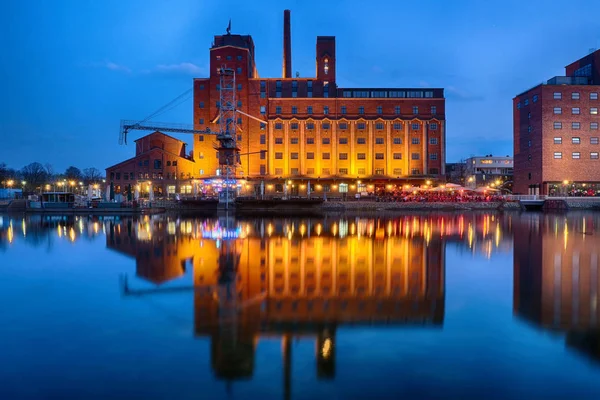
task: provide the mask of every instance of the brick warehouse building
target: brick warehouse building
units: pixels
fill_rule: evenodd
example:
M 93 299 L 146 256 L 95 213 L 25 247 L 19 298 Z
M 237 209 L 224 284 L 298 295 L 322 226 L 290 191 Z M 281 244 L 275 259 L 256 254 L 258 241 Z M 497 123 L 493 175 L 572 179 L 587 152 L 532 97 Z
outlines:
M 284 182 L 291 182 L 292 193 L 302 194 L 308 180 L 316 187 L 312 190 L 335 191 L 338 185 L 348 191 L 372 191 L 375 186 L 410 183 L 420 184 L 429 179 L 434 180 L 443 179 L 445 172 L 445 102 L 443 89 L 369 88 L 338 88 L 336 81 L 336 55 L 335 36 L 318 36 L 316 46 L 316 77 L 292 77 L 291 56 L 291 35 L 288 9 L 284 14 L 284 50 L 282 78 L 259 78 L 255 61 L 255 50 L 252 37 L 233 34 L 217 35 L 210 50 L 210 77 L 194 79 L 194 129 L 217 131 L 219 107 L 219 68 L 226 67 L 236 70 L 236 106 L 241 111 L 264 120 L 264 124 L 254 119 L 238 114 L 237 144 L 240 149 L 240 166 L 236 171 L 237 178 L 247 179 L 247 189 L 258 191 L 258 180 L 268 183 L 267 190 L 280 191 Z M 211 135 L 195 135 L 193 156 L 195 160 L 198 177 L 206 183 L 221 175 L 215 150 L 215 137 Z
M 513 98 L 514 136 L 514 193 L 525 194 L 553 194 L 557 195 L 576 192 L 590 194 L 596 194 L 600 188 L 600 131 L 598 127 L 600 120 L 598 113 L 600 106 L 598 95 L 600 91 L 600 49 L 566 66 L 566 76 L 557 76 Z

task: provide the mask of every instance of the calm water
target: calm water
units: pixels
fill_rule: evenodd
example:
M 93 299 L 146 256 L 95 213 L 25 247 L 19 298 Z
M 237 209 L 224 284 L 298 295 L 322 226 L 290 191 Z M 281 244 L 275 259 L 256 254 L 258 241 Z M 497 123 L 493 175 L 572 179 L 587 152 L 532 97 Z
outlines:
M 206 219 L 162 216 L 150 218 L 0 217 L 0 399 L 36 398 L 247 399 L 457 398 L 600 398 L 599 260 L 600 248 L 600 213 L 539 214 L 431 213 L 388 218 L 281 219 Z

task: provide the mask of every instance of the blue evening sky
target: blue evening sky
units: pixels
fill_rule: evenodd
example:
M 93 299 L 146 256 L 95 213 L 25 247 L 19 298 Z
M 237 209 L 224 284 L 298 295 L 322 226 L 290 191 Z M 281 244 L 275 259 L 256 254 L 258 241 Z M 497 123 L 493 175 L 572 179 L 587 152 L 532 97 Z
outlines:
M 0 7 L 2 100 L 0 110 L 0 160 L 17 169 L 33 161 L 53 164 L 58 172 L 70 165 L 103 169 L 133 155 L 133 146 L 118 146 L 119 119 L 141 119 L 192 86 L 192 78 L 206 76 L 212 35 L 225 33 L 228 20 L 232 18 L 232 33 L 251 34 L 255 43 L 259 75 L 266 77 L 281 76 L 282 29 L 283 9 L 292 9 L 293 70 L 304 76 L 314 76 L 315 43 L 317 35 L 336 35 L 338 85 L 356 87 L 442 87 L 446 89 L 447 145 L 448 162 L 478 154 L 512 155 L 512 97 L 554 75 L 563 74 L 565 65 L 587 54 L 590 48 L 600 47 L 600 1 L 488 0 L 352 1 L 285 1 L 125 0 L 6 0 Z M 158 121 L 192 123 L 192 100 L 161 116 Z

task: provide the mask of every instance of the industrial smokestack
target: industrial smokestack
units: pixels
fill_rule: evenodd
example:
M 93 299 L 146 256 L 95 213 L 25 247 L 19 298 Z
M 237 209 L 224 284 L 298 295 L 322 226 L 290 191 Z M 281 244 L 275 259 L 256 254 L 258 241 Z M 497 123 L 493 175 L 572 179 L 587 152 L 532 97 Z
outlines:
M 291 29 L 290 14 L 290 10 L 284 10 L 284 21 L 283 44 L 283 59 L 282 78 L 291 78 L 292 71 L 291 52 Z

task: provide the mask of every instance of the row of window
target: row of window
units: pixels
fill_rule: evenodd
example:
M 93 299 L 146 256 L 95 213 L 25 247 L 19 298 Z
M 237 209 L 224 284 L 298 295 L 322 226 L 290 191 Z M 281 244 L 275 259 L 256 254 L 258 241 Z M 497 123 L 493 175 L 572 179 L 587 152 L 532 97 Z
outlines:
M 365 130 L 367 125 L 365 122 L 359 122 L 355 125 L 358 130 Z M 349 128 L 347 122 L 338 122 L 338 129 L 344 130 Z M 382 122 L 375 122 L 375 129 L 379 130 L 383 130 L 386 125 Z M 305 125 L 306 129 L 311 130 L 315 129 L 315 124 L 312 122 L 306 122 Z M 328 122 L 323 122 L 320 127 L 325 130 L 331 129 L 331 124 Z M 295 130 L 299 130 L 299 123 L 293 121 L 290 125 L 290 129 Z M 418 123 L 412 123 L 410 126 L 412 130 L 419 130 L 422 124 Z M 393 123 L 392 127 L 395 130 L 402 130 L 402 123 Z M 429 123 L 429 130 L 438 130 L 438 124 L 436 123 Z M 279 130 L 283 129 L 283 123 L 279 122 L 275 122 L 275 129 Z
M 554 92 L 553 95 L 553 99 L 556 100 L 561 100 L 562 98 L 562 92 Z M 574 100 L 579 100 L 580 98 L 580 93 L 578 92 L 572 92 L 571 95 L 571 99 Z M 598 93 L 596 92 L 591 92 L 589 95 L 589 99 L 592 100 L 598 100 Z M 532 100 L 534 103 L 538 101 L 539 98 L 537 94 L 532 97 Z M 523 100 L 523 105 L 525 106 L 529 105 L 529 99 L 527 98 Z M 517 108 L 520 109 L 522 105 L 521 106 L 521 102 L 517 102 Z
M 360 145 L 367 144 L 367 138 L 361 137 L 356 138 L 356 143 Z M 375 145 L 385 145 L 385 139 L 380 137 L 375 138 Z M 400 145 L 403 143 L 402 138 L 396 136 L 393 140 L 393 145 Z M 273 140 L 276 145 L 280 145 L 284 144 L 284 139 L 281 137 L 277 137 Z M 421 143 L 420 137 L 414 137 L 410 139 L 412 144 L 417 145 Z M 345 145 L 349 143 L 348 138 L 342 138 L 344 137 L 338 139 L 338 143 L 341 145 Z M 307 145 L 315 144 L 315 138 L 310 137 L 305 139 Z M 438 138 L 430 138 L 428 142 L 432 145 L 438 145 Z M 322 140 L 322 144 L 327 145 L 331 144 L 330 138 L 326 137 L 321 139 Z M 290 144 L 299 144 L 299 138 L 295 137 L 290 138 Z M 260 140 L 260 144 L 266 144 L 266 135 L 261 135 Z M 239 137 L 238 141 L 242 139 Z
M 381 168 L 376 168 L 374 171 L 374 175 L 385 175 L 385 169 Z M 393 168 L 393 176 L 399 176 L 403 175 L 401 168 Z M 339 175 L 348 175 L 349 171 L 347 168 L 341 168 L 337 170 Z M 326 176 L 331 174 L 330 168 L 321 168 L 321 175 Z M 435 175 L 439 174 L 439 168 L 429 168 L 429 175 Z M 411 175 L 421 175 L 421 170 L 417 168 L 411 168 Z M 290 168 L 290 175 L 299 175 L 299 168 Z M 315 175 L 315 168 L 306 168 L 306 175 Z M 366 168 L 357 168 L 357 175 L 366 175 Z M 260 165 L 260 175 L 266 175 L 266 165 Z M 275 168 L 274 171 L 275 175 L 283 175 L 283 168 Z M 276 185 L 276 190 L 283 191 L 282 187 L 278 190 Z M 325 183 L 323 186 L 323 191 L 325 191 Z
M 129 180 L 133 181 L 136 179 L 134 173 L 130 173 L 126 172 L 123 173 L 119 172 L 110 172 L 110 180 L 121 180 L 121 178 L 126 181 Z M 149 179 L 150 177 L 153 179 L 163 179 L 163 173 L 154 173 L 150 174 L 146 172 L 147 173 L 138 173 L 138 179 Z M 178 179 L 178 175 L 181 179 L 191 178 L 191 174 L 187 174 L 183 173 L 178 174 L 174 173 L 166 173 L 166 180 L 174 179 Z
M 344 90 L 342 94 L 345 98 L 434 98 L 434 92 L 429 90 L 424 91 L 416 90 L 411 91 L 397 90 L 376 90 L 372 91 L 364 90 Z
M 572 115 L 577 115 L 581 114 L 581 109 L 578 107 L 574 107 L 572 108 L 571 109 Z M 560 107 L 554 107 L 553 112 L 556 116 L 562 114 L 562 108 Z M 591 107 L 588 112 L 592 115 L 597 115 L 598 113 L 598 108 L 596 107 Z
M 572 152 L 572 159 L 581 159 L 581 153 L 579 152 Z M 599 159 L 599 153 L 597 152 L 590 152 L 590 159 Z M 554 152 L 554 159 L 562 159 L 563 157 L 563 153 L 561 152 Z
M 581 138 L 579 137 L 572 137 L 571 139 L 571 143 L 574 144 L 581 144 Z M 597 137 L 591 137 L 590 140 L 590 144 L 596 145 L 599 144 L 599 138 Z M 562 137 L 554 137 L 553 142 L 555 144 L 562 144 Z
M 571 124 L 571 128 L 574 129 L 579 129 L 582 127 L 581 126 L 580 122 L 572 122 Z M 554 122 L 553 126 L 555 130 L 556 129 L 562 129 L 563 127 L 562 122 Z M 598 130 L 598 126 L 599 126 L 598 122 L 591 122 L 590 125 L 590 129 L 593 130 Z
M 367 154 L 365 153 L 356 153 L 356 160 L 367 160 Z M 348 153 L 338 153 L 338 160 L 348 160 Z M 385 153 L 375 153 L 375 160 L 381 160 L 385 159 Z M 330 160 L 332 155 L 328 152 L 323 152 L 325 153 L 321 153 L 323 160 Z M 293 151 L 290 155 L 290 159 L 295 160 L 299 160 L 299 153 Z M 421 156 L 420 153 L 411 153 L 411 160 L 420 160 Z M 402 160 L 402 153 L 393 153 L 392 157 L 395 160 Z M 306 159 L 315 159 L 315 153 L 313 152 L 306 152 Z M 436 153 L 429 153 L 429 160 L 438 160 L 438 154 Z M 283 159 L 284 152 L 275 152 L 275 159 Z
M 162 160 L 156 159 L 154 160 L 153 161 L 153 165 L 154 169 L 158 169 L 162 168 Z M 142 161 L 143 160 L 138 161 L 138 166 L 141 167 L 143 166 L 148 167 L 149 165 L 149 160 L 147 159 Z M 167 161 L 165 166 L 177 166 L 177 161 Z
M 242 61 L 243 59 L 242 55 L 237 55 L 237 61 Z M 231 55 L 227 55 L 226 58 L 227 61 L 231 61 L 232 60 L 232 56 Z M 220 61 L 222 57 L 220 55 L 216 55 L 216 57 L 215 57 L 217 61 Z
M 314 111 L 315 110 L 313 106 L 306 106 L 306 114 L 313 115 Z M 357 112 L 360 116 L 365 114 L 365 106 L 358 106 Z M 330 106 L 323 106 L 323 115 L 330 115 Z M 291 106 L 290 111 L 292 115 L 298 114 L 298 106 Z M 340 112 L 342 115 L 346 115 L 348 111 L 346 106 L 340 106 Z M 437 106 L 430 106 L 430 113 L 434 115 L 437 114 Z M 377 106 L 376 112 L 379 116 L 383 114 L 383 106 Z M 401 114 L 401 106 L 395 106 L 394 112 L 397 116 Z M 419 114 L 419 106 L 412 106 L 412 114 Z M 282 114 L 282 106 L 276 106 L 275 113 L 276 115 Z M 266 106 L 260 106 L 260 113 L 264 115 L 266 114 Z M 203 104 L 202 102 L 202 107 L 199 108 L 203 108 Z

